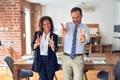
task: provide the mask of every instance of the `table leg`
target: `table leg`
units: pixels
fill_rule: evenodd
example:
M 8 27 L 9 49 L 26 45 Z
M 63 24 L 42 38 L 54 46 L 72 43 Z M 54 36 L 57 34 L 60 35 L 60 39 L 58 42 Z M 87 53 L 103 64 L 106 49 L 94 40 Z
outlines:
M 18 73 L 17 65 L 16 67 L 14 64 L 13 69 L 13 80 L 19 80 Z
M 114 80 L 114 66 L 112 64 L 110 67 L 108 76 L 109 80 Z

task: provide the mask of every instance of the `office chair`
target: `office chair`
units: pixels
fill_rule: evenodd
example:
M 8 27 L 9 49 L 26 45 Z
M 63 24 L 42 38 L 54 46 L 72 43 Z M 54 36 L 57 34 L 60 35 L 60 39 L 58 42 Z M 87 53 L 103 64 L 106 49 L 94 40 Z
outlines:
M 27 80 L 31 80 L 28 78 L 33 76 L 33 74 L 32 70 L 19 70 L 18 75 L 19 75 L 19 79 L 22 78 L 27 78 Z M 14 62 L 12 58 L 8 56 L 7 55 L 4 59 L 4 60 L 8 66 L 10 70 L 10 74 L 13 79 L 13 71 L 12 67 Z
M 120 80 L 120 59 L 119 59 L 116 64 L 115 67 L 115 72 L 114 70 L 115 74 L 113 75 L 115 75 L 115 79 L 113 80 Z M 106 71 L 101 71 L 97 74 L 97 78 L 99 78 L 103 80 L 108 80 L 108 72 Z

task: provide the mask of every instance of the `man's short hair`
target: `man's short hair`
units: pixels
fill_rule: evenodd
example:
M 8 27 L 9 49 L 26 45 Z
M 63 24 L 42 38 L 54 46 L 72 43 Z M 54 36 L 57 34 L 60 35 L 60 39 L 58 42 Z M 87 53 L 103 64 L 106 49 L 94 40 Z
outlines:
M 78 7 L 74 7 L 71 9 L 71 13 L 74 12 L 79 11 L 82 16 L 82 9 Z

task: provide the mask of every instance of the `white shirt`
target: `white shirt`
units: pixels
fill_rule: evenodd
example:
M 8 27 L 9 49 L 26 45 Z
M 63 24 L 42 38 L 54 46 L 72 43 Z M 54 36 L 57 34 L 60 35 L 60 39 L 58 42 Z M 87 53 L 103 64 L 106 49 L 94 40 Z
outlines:
M 48 54 L 48 48 L 49 42 L 50 36 L 49 38 L 50 35 L 50 31 L 47 35 L 43 32 L 43 35 L 41 36 L 40 47 L 40 55 L 44 55 L 47 56 Z M 46 39 L 45 36 L 45 34 L 46 35 Z

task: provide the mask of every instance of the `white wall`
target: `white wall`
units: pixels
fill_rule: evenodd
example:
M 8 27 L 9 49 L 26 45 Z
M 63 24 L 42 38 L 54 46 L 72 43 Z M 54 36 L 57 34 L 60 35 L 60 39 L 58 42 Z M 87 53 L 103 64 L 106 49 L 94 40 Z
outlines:
M 118 39 L 116 42 L 115 39 L 112 37 L 114 37 L 113 26 L 116 24 L 120 24 L 120 1 L 105 1 L 107 2 L 102 3 L 104 2 L 94 2 L 95 6 L 95 11 L 86 13 L 83 13 L 83 23 L 98 23 L 99 25 L 100 33 L 102 37 L 103 44 L 113 44 L 113 49 L 116 49 L 118 46 Z M 71 21 L 70 11 L 72 7 L 73 7 L 77 4 L 75 3 L 66 3 L 68 4 L 64 3 L 59 3 L 55 5 L 51 5 L 43 6 L 43 13 L 41 14 L 51 16 L 54 22 L 55 27 L 56 28 L 54 29 L 59 31 L 61 27 L 60 24 L 61 23 L 65 23 L 69 21 Z
M 120 22 L 120 1 L 118 2 L 119 6 L 119 11 L 118 9 L 119 13 L 119 24 Z

